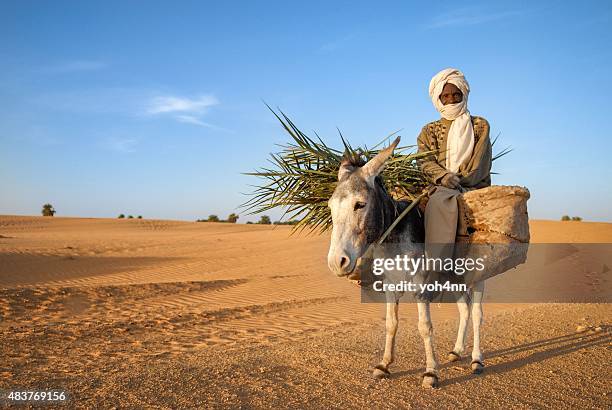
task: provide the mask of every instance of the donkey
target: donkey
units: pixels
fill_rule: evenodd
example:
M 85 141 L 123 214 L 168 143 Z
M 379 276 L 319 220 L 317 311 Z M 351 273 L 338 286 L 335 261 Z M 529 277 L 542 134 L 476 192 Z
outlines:
M 361 164 L 345 156 L 338 171 L 338 183 L 328 202 L 332 217 L 331 241 L 328 256 L 328 265 L 331 271 L 339 276 L 358 281 L 361 277 L 361 262 L 368 246 L 378 240 L 396 218 L 410 204 L 405 201 L 396 201 L 386 191 L 379 175 L 399 142 L 399 136 L 389 147 L 381 151 L 367 163 Z M 480 328 L 483 316 L 481 303 L 484 290 L 484 280 L 471 284 L 467 292 L 460 293 L 457 302 L 459 313 L 459 326 L 455 346 L 448 356 L 448 361 L 459 361 L 464 353 L 466 341 L 468 320 L 471 312 L 474 334 L 471 367 L 473 373 L 478 374 L 482 372 L 484 367 L 480 344 Z M 434 349 L 433 327 L 431 322 L 429 300 L 417 300 L 418 316 L 418 330 L 424 342 L 426 357 L 426 369 L 422 377 L 422 386 L 432 388 L 438 386 L 438 363 Z M 423 217 L 416 206 L 399 222 L 387 238 L 389 242 L 405 243 L 404 254 L 422 255 L 422 245 L 424 241 L 424 230 Z M 373 377 L 378 378 L 390 377 L 389 365 L 394 361 L 394 345 L 398 324 L 398 300 L 387 299 L 386 308 L 386 338 L 383 359 L 373 370 Z M 384 255 L 391 258 L 396 255 Z

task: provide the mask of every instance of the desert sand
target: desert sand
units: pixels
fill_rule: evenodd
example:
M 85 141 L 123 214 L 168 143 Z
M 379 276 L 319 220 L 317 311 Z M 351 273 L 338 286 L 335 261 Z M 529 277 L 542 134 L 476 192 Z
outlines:
M 371 371 L 382 355 L 384 335 L 384 305 L 360 303 L 359 287 L 330 273 L 325 265 L 329 236 L 290 236 L 290 227 L 169 221 L 0 216 L 0 390 L 64 389 L 69 395 L 68 407 L 173 408 L 181 407 L 438 408 L 486 407 L 491 408 L 610 408 L 612 341 L 609 324 L 612 311 L 610 304 L 495 303 L 485 305 L 482 344 L 486 367 L 482 375 L 471 375 L 468 360 L 448 364 L 444 358 L 453 345 L 456 332 L 456 306 L 448 304 L 433 305 L 435 341 L 441 364 L 441 388 L 430 390 L 419 387 L 424 364 L 423 345 L 416 327 L 416 306 L 401 304 L 396 363 L 392 364 L 390 380 L 372 380 Z M 532 242 L 612 243 L 612 224 L 580 222 L 530 221 Z M 577 278 L 576 293 L 589 287 L 585 278 Z M 530 277 L 530 281 L 546 283 L 551 277 Z

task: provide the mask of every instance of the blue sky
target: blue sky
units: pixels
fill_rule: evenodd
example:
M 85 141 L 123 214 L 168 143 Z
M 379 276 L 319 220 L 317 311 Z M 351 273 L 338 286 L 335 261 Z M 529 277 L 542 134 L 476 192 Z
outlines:
M 192 220 L 214 214 L 224 217 L 237 208 L 254 179 L 240 174 L 266 164 L 267 154 L 288 139 L 261 100 L 285 110 L 304 131 L 316 130 L 329 144 L 339 145 L 336 127 L 355 145 L 371 145 L 398 128 L 405 144 L 413 143 L 422 125 L 439 117 L 427 95 L 428 80 L 440 69 L 452 66 L 462 69 L 471 85 L 469 110 L 490 120 L 493 135 L 501 133 L 499 148 L 510 145 L 515 151 L 494 163 L 493 183 L 524 185 L 530 189 L 529 214 L 534 219 L 559 219 L 563 214 L 578 215 L 588 220 L 612 221 L 609 113 L 612 24 L 612 2 L 559 2 L 421 2 L 323 2 L 156 2 L 146 1 L 64 2 L 2 1 L 0 9 L 0 214 L 39 214 L 42 203 L 51 202 L 61 216 L 116 217 L 120 212 L 148 217 Z M 258 217 L 241 216 L 240 223 Z

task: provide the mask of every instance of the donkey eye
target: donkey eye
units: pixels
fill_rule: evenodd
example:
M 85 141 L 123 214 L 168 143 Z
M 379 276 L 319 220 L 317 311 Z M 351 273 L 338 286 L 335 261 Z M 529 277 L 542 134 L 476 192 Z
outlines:
M 356 210 L 364 208 L 367 205 L 363 202 L 356 202 L 354 206 L 354 210 L 356 211 Z

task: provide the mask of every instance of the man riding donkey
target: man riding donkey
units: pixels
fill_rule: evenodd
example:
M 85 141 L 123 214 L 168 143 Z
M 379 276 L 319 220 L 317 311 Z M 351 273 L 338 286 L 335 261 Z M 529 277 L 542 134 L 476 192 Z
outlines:
M 419 153 L 435 150 L 435 155 L 431 155 L 419 161 L 419 165 L 432 183 L 424 214 L 426 253 L 429 258 L 452 258 L 457 230 L 458 218 L 457 196 L 466 191 L 487 187 L 491 185 L 492 148 L 489 136 L 489 124 L 485 118 L 470 115 L 467 105 L 470 88 L 462 72 L 453 68 L 448 68 L 441 71 L 432 78 L 429 87 L 429 94 L 435 107 L 440 113 L 442 118 L 424 126 L 417 139 Z
M 435 108 L 441 114 L 441 118 L 424 126 L 417 139 L 419 153 L 431 151 L 436 153 L 419 161 L 419 165 L 432 184 L 429 190 L 429 196 L 425 206 L 424 218 L 425 234 L 425 252 L 427 257 L 444 260 L 454 255 L 459 213 L 457 198 L 463 192 L 491 186 L 492 146 L 489 136 L 489 124 L 485 118 L 470 115 L 467 105 L 470 88 L 462 72 L 453 68 L 448 68 L 441 71 L 432 78 L 429 87 L 429 94 Z M 479 326 L 482 319 L 482 308 L 481 301 L 484 290 L 484 281 L 474 283 L 471 304 L 469 300 L 470 293 L 460 297 L 458 307 L 461 315 L 458 338 L 454 348 L 448 355 L 449 360 L 454 361 L 461 360 L 465 344 L 467 318 L 471 309 L 474 323 L 474 346 L 471 365 L 474 373 L 480 373 L 484 367 L 480 346 Z M 452 272 L 442 272 L 428 271 L 426 281 L 456 279 L 463 280 Z M 436 384 L 437 377 L 434 377 L 432 386 Z
M 442 119 L 426 125 L 418 138 L 419 153 L 425 154 L 419 164 L 432 183 L 423 221 L 413 202 L 395 199 L 385 189 L 378 178 L 397 145 L 399 138 L 363 165 L 347 157 L 341 162 L 336 187 L 327 202 L 332 218 L 332 230 L 327 265 L 337 276 L 360 280 L 368 298 L 370 289 L 386 298 L 385 346 L 382 359 L 372 372 L 375 378 L 390 377 L 389 367 L 394 360 L 395 338 L 398 326 L 398 301 L 406 292 L 391 286 L 381 292 L 372 287 L 371 277 L 365 278 L 361 275 L 374 273 L 368 261 L 395 259 L 401 255 L 421 258 L 424 241 L 427 258 L 451 258 L 461 249 L 455 249 L 459 211 L 458 196 L 467 190 L 491 186 L 490 174 L 492 157 L 488 123 L 484 118 L 470 116 L 467 106 L 469 87 L 461 71 L 448 69 L 436 75 L 430 84 L 430 92 L 434 105 L 442 115 Z M 482 301 L 485 277 L 474 275 L 469 278 L 469 290 L 453 291 L 459 311 L 459 324 L 455 346 L 448 356 L 451 361 L 460 360 L 465 348 L 468 320 L 471 315 L 473 324 L 473 346 L 470 366 L 473 373 L 483 372 L 484 366 L 480 344 L 480 328 L 482 321 Z M 430 309 L 431 295 L 412 290 L 407 293 L 415 298 L 418 314 L 418 330 L 424 342 L 426 363 L 421 385 L 434 388 L 438 383 L 438 363 L 435 353 Z M 411 281 L 429 289 L 432 277 L 461 278 L 445 271 L 446 260 L 438 272 L 421 265 Z M 383 272 L 382 282 L 388 285 L 402 284 L 408 271 L 400 267 Z M 523 227 L 528 232 L 527 219 L 523 217 Z M 370 246 L 383 244 L 388 236 L 387 246 Z M 526 217 L 526 208 L 523 200 L 523 212 Z M 433 245 L 443 244 L 445 249 Z

